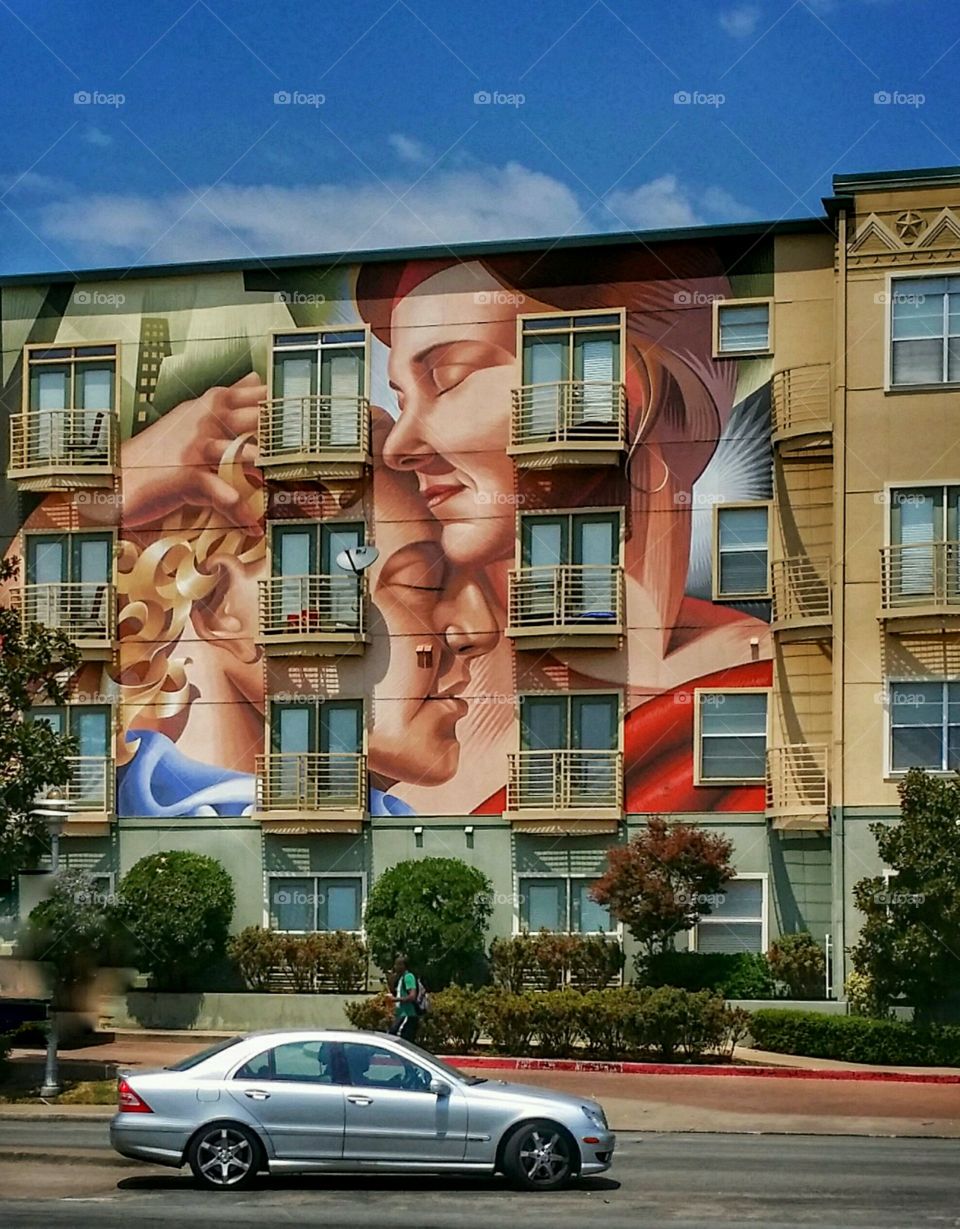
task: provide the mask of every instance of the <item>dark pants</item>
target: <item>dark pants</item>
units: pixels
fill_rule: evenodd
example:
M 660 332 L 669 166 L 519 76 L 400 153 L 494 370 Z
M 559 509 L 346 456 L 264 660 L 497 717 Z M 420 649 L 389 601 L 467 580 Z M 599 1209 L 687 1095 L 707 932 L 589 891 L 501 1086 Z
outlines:
M 414 1014 L 403 1016 L 395 1016 L 388 1030 L 390 1034 L 411 1042 L 415 1040 L 419 1024 L 419 1018 Z

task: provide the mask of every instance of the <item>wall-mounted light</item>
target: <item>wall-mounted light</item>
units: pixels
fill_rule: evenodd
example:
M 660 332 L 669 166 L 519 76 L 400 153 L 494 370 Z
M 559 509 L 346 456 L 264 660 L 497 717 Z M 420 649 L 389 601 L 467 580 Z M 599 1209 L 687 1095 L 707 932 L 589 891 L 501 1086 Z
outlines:
M 751 658 L 754 662 L 759 659 L 759 637 L 753 637 L 750 640 Z
M 429 644 L 420 644 L 416 646 L 417 665 L 421 668 L 432 668 L 433 662 L 433 647 Z
M 423 827 L 420 825 L 416 825 L 413 830 L 415 836 L 422 836 L 423 832 Z
M 415 841 L 415 845 L 419 848 L 423 846 L 423 825 L 416 825 L 413 830 Z
M 474 825 L 466 825 L 464 831 L 467 836 L 472 836 L 474 832 Z

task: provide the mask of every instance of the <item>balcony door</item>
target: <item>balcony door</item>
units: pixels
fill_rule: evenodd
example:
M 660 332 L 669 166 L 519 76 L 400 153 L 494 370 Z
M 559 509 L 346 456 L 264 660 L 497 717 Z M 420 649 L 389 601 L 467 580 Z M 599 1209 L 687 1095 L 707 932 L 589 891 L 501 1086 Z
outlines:
M 554 621 L 549 617 L 556 611 L 557 622 L 585 621 L 608 622 L 616 619 L 616 567 L 619 561 L 619 515 L 615 513 L 579 513 L 559 516 L 527 516 L 522 519 L 521 545 L 523 566 L 532 570 L 527 579 L 531 614 L 539 621 Z
M 56 536 L 29 534 L 26 539 L 26 582 L 28 586 L 28 617 L 49 626 L 82 631 L 87 627 L 94 630 L 106 627 L 106 595 L 111 576 L 113 541 L 111 535 L 77 534 Z
M 958 503 L 960 499 L 960 487 L 936 487 L 896 488 L 891 494 L 891 544 L 898 548 L 894 574 L 895 590 L 898 596 L 933 597 L 943 591 L 956 596 L 959 587 L 956 562 L 956 551 L 938 544 L 956 542 L 960 531 L 958 523 Z
M 87 455 L 101 453 L 107 448 L 109 426 L 108 419 L 114 408 L 116 351 L 114 346 L 34 350 L 30 352 L 28 405 L 30 417 L 29 453 L 38 459 L 67 458 L 76 453 Z
M 525 802 L 535 804 L 540 795 L 547 805 L 559 789 L 562 803 L 578 806 L 612 805 L 617 793 L 616 783 L 617 761 L 611 753 L 619 749 L 619 696 L 590 693 L 521 697 L 521 750 L 532 754 L 523 757 L 524 775 L 522 786 Z
M 616 416 L 615 387 L 620 381 L 620 319 L 603 314 L 595 316 L 529 318 L 523 321 L 523 384 L 533 387 L 529 428 L 532 434 L 540 435 L 559 430 L 564 435 L 581 427 L 588 436 L 591 425 L 611 423 Z
M 76 752 L 72 762 L 72 779 L 68 788 L 68 796 L 72 802 L 92 808 L 106 805 L 106 784 L 107 762 L 110 755 L 110 711 L 108 707 L 92 706 L 69 706 L 64 708 L 34 709 L 33 719 L 46 721 L 56 733 L 73 737 L 76 741 Z
M 366 333 L 362 330 L 279 335 L 275 341 L 273 372 L 273 397 L 281 400 L 279 437 L 281 446 L 288 449 L 356 448 L 360 445 L 358 399 L 364 397 Z
M 270 610 L 271 620 L 278 618 L 286 624 L 299 619 L 303 631 L 325 629 L 357 629 L 360 616 L 360 578 L 338 567 L 336 559 L 342 551 L 360 546 L 364 541 L 364 526 L 360 524 L 311 524 L 274 526 L 272 559 L 273 575 L 279 580 L 274 590 L 274 609 Z
M 271 738 L 275 756 L 271 770 L 271 792 L 275 805 L 306 809 L 339 804 L 356 805 L 358 766 L 357 758 L 362 752 L 363 728 L 362 701 L 339 701 L 309 702 L 303 704 L 275 703 L 272 707 Z

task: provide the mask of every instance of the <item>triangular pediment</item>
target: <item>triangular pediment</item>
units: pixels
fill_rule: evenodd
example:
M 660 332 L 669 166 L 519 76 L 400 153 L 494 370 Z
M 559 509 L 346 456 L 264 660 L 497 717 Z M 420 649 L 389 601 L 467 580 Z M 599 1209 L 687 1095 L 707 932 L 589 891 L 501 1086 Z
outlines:
M 927 249 L 938 248 L 955 248 L 960 245 L 960 223 L 952 212 L 945 207 L 941 212 L 932 222 L 916 245 L 917 248 Z
M 860 229 L 849 247 L 850 255 L 860 255 L 888 254 L 902 251 L 902 245 L 878 217 L 873 213 Z

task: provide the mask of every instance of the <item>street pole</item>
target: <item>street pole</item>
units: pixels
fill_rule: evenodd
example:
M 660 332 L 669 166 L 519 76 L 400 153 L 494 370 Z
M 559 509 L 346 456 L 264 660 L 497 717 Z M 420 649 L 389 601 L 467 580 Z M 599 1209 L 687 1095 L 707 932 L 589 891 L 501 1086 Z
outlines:
M 35 808 L 34 814 L 44 819 L 50 839 L 51 861 L 51 875 L 55 877 L 59 871 L 60 849 L 60 837 L 70 813 L 70 805 L 58 789 L 52 789 L 42 801 L 46 804 L 44 808 Z M 39 1092 L 42 1098 L 58 1096 L 63 1090 L 59 1079 L 58 1058 L 58 1042 L 59 1032 L 55 998 L 56 984 L 51 1000 L 48 1024 L 44 1080 Z

